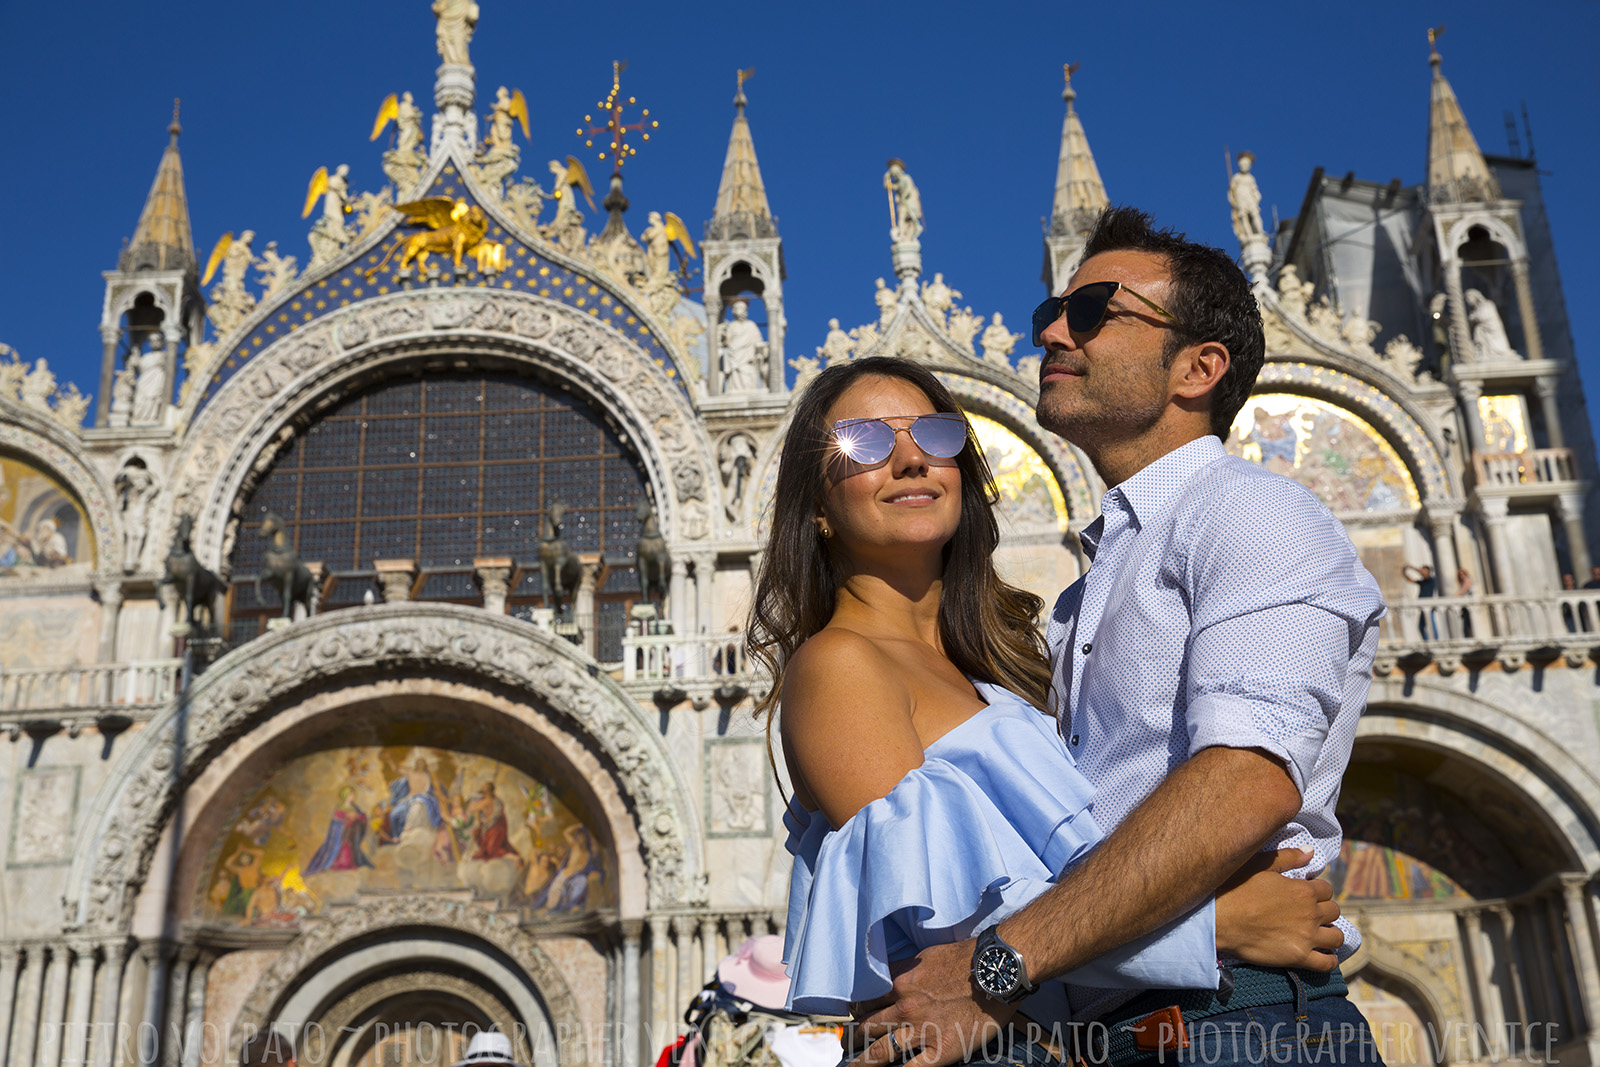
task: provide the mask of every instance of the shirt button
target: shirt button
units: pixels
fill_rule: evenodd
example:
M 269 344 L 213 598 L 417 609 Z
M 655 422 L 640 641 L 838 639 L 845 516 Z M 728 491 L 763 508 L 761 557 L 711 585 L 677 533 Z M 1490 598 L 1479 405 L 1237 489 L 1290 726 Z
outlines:
M 1077 746 L 1079 743 L 1079 735 L 1075 734 L 1070 738 L 1070 742 L 1073 746 Z
M 1090 653 L 1093 645 L 1089 643 L 1085 643 L 1082 647 L 1082 653 L 1086 655 Z

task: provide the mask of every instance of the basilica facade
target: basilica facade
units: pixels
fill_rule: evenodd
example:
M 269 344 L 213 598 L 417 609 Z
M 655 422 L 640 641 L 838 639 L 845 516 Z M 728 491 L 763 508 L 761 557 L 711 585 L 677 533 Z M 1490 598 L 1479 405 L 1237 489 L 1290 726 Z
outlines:
M 741 79 L 722 179 L 699 241 L 675 214 L 630 215 L 623 181 L 632 138 L 649 127 L 617 80 L 594 129 L 610 178 L 597 186 L 577 157 L 528 166 L 522 94 L 482 88 L 468 50 L 475 6 L 441 0 L 432 124 L 408 92 L 384 101 L 366 166 L 320 168 L 307 194 L 307 262 L 246 230 L 226 236 L 204 259 L 192 240 L 175 119 L 144 210 L 104 288 L 102 376 L 83 390 L 56 381 L 47 361 L 0 351 L 0 991 L 0 1067 L 182 1067 L 263 1062 L 260 1041 L 281 1036 L 302 1064 L 450 1064 L 473 1027 L 501 1026 L 526 1063 L 628 1067 L 652 1062 L 718 960 L 750 935 L 781 931 L 788 883 L 780 790 L 752 704 L 770 685 L 745 659 L 742 629 L 792 398 L 823 365 L 889 352 L 925 362 L 962 402 L 995 471 L 1005 574 L 1051 601 L 1087 564 L 1077 540 L 1105 490 L 1085 457 L 1034 424 L 1038 364 L 1005 322 L 960 303 L 958 263 L 923 272 L 920 195 L 904 163 L 884 176 L 894 208 L 885 273 L 870 303 L 801 346 L 785 336 L 783 240 L 761 179 Z M 1299 215 L 1269 230 L 1246 153 L 1228 190 L 1235 230 L 1267 325 L 1268 361 L 1227 447 L 1309 487 L 1342 518 L 1389 601 L 1372 691 L 1338 807 L 1348 840 L 1330 876 L 1366 943 L 1344 968 L 1392 1063 L 1593 1060 L 1600 1043 L 1595 877 L 1600 873 L 1600 588 L 1590 588 L 1597 469 L 1534 161 L 1482 153 L 1433 52 L 1426 180 L 1411 186 L 1314 173 Z M 1042 282 L 1060 292 L 1107 197 L 1069 80 Z M 379 165 L 388 182 L 375 193 L 354 186 Z

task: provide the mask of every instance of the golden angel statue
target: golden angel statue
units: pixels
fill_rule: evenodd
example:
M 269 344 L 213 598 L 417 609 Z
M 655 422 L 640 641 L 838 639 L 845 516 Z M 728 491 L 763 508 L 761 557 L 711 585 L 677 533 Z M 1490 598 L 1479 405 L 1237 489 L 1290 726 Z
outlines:
M 520 151 L 513 141 L 513 123 L 519 121 L 526 139 L 529 135 L 528 112 L 526 100 L 520 89 L 508 91 L 505 86 L 501 86 L 488 119 L 489 129 L 481 149 L 472 167 L 474 175 L 491 193 L 502 195 L 504 181 L 516 170 L 520 162 Z
M 395 210 L 408 217 L 408 225 L 426 226 L 427 230 L 410 234 L 400 234 L 378 265 L 367 272 L 369 280 L 385 268 L 397 250 L 403 251 L 396 271 L 405 272 L 414 260 L 420 270 L 425 270 L 429 254 L 448 255 L 458 273 L 463 269 L 463 256 L 472 256 L 480 272 L 491 273 L 504 268 L 506 251 L 502 244 L 484 239 L 488 228 L 488 218 L 482 209 L 465 201 L 440 196 L 395 205 Z
M 649 225 L 641 235 L 646 251 L 646 276 L 644 286 L 646 293 L 674 284 L 671 256 L 674 241 L 686 258 L 695 258 L 697 254 L 693 240 L 682 220 L 673 213 L 650 212 L 648 216 Z
M 220 264 L 223 278 L 210 294 L 210 303 L 206 310 L 206 316 L 220 338 L 228 333 L 253 311 L 257 302 L 256 297 L 246 289 L 247 274 L 251 267 L 258 264 L 251 248 L 254 232 L 246 229 L 236 239 L 231 231 L 223 234 L 214 247 L 201 280 L 201 286 L 209 284 Z
M 575 254 L 582 252 L 585 242 L 583 216 L 576 203 L 577 192 L 581 191 L 592 210 L 594 210 L 593 188 L 582 164 L 576 157 L 569 155 L 564 163 L 552 160 L 548 165 L 553 178 L 551 195 L 557 200 L 556 215 L 543 234 L 558 243 L 564 251 Z
M 319 167 L 310 180 L 301 218 L 309 218 L 319 199 L 322 201 L 322 214 L 314 224 L 309 239 L 312 249 L 311 268 L 315 268 L 335 255 L 350 239 L 343 217 L 350 212 L 348 189 L 348 165 L 340 164 L 331 175 L 325 167 Z
M 398 95 L 391 93 L 382 102 L 369 140 L 377 140 L 391 120 L 396 126 L 395 146 L 383 154 L 383 168 L 386 176 L 402 191 L 408 189 L 418 181 L 427 162 L 427 156 L 421 148 L 423 138 L 421 110 L 415 104 L 411 93 L 408 91 Z

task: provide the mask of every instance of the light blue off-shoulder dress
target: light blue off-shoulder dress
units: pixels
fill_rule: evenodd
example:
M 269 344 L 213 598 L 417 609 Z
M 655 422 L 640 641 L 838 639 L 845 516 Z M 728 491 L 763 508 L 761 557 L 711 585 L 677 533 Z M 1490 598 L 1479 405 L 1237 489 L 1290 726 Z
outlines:
M 793 860 L 784 958 L 791 981 L 789 1007 L 810 1014 L 846 1014 L 849 1002 L 875 999 L 891 990 L 889 962 L 910 957 L 929 945 L 966 940 L 1024 907 L 1104 837 L 1093 818 L 1094 789 L 1080 774 L 1052 719 L 1003 687 L 973 681 L 988 706 L 928 746 L 922 766 L 908 773 L 888 795 L 864 807 L 835 832 L 823 815 L 792 802 L 784 818 Z M 1093 989 L 1217 988 L 1214 907 L 1209 901 L 1187 916 L 1042 988 L 1019 1006 L 1033 1020 L 1051 1024 L 1071 1020 L 1066 986 L 1076 987 L 1073 999 L 1084 1004 Z

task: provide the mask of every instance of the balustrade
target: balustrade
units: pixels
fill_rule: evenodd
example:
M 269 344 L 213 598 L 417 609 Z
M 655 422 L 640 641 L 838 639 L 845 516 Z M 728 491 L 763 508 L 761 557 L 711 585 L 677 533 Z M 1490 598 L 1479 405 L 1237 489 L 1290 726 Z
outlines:
M 141 662 L 73 665 L 57 667 L 0 668 L 0 712 L 33 710 L 113 708 L 131 705 L 156 705 L 171 700 L 177 691 L 181 674 L 182 660 L 168 659 Z
M 1548 448 L 1504 453 L 1474 453 L 1473 460 L 1477 486 L 1488 488 L 1505 488 L 1530 485 L 1549 485 L 1555 483 L 1576 481 L 1574 457 L 1570 448 Z

